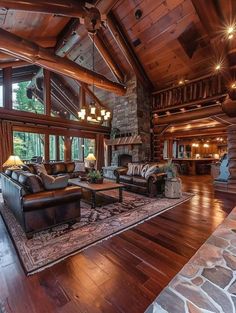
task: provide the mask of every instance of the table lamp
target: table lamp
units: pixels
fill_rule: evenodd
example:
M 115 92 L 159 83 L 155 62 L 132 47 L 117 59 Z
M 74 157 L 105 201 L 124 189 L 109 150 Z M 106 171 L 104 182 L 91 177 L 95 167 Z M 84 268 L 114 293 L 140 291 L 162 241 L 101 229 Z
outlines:
M 93 170 L 95 166 L 96 162 L 96 158 L 93 153 L 89 153 L 87 157 L 84 159 L 89 162 L 89 166 L 91 170 Z
M 19 166 L 24 165 L 24 164 L 19 157 L 19 156 L 10 155 L 8 159 L 6 161 L 2 166 L 4 168 L 19 168 Z

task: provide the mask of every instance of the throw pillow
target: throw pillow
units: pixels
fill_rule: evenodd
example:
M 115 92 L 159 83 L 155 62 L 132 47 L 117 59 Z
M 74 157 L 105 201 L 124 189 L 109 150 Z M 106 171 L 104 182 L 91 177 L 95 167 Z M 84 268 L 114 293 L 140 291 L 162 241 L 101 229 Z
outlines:
M 68 175 L 61 176 L 55 177 L 43 173 L 42 172 L 40 176 L 41 176 L 44 187 L 47 190 L 53 190 L 60 189 L 64 188 L 68 186 Z
M 24 172 L 20 174 L 18 182 L 25 187 L 30 193 L 36 193 L 44 191 L 44 189 L 41 178 L 37 175 L 28 172 Z
M 127 175 L 129 176 L 133 176 L 134 174 L 133 175 L 134 169 L 135 164 L 132 163 L 128 163 L 128 168 Z
M 47 174 L 46 168 L 45 168 L 44 164 L 34 164 L 35 172 L 36 170 L 37 175 L 38 175 L 42 174 L 40 173 Z
M 158 167 L 156 164 L 151 166 L 150 166 L 146 172 L 145 175 L 145 179 L 148 179 L 149 176 L 155 173 Z
M 83 162 L 75 162 L 75 167 L 74 171 L 77 172 L 85 172 L 86 171 L 85 167 L 85 163 Z
M 144 177 L 145 177 L 145 175 L 150 166 L 151 165 L 147 164 L 145 165 L 144 165 L 141 171 L 141 176 Z
M 128 168 L 127 175 L 132 176 L 141 176 L 141 172 L 144 165 L 145 164 L 135 163 L 128 163 Z

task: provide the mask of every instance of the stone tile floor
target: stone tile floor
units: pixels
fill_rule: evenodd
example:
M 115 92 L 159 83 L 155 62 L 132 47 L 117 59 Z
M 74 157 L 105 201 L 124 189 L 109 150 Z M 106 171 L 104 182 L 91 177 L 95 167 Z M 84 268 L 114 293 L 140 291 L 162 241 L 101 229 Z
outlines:
M 191 259 L 174 278 L 149 307 L 145 313 L 208 313 L 212 312 L 217 313 L 236 313 L 236 208 L 235 208 L 224 221 L 208 239 Z

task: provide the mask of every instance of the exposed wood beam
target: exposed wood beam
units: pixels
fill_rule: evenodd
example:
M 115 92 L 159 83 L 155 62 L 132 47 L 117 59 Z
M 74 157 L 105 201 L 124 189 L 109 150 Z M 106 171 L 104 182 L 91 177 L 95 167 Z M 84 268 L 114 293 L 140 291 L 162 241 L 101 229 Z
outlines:
M 86 11 L 83 5 L 85 1 L 65 0 L 67 1 L 61 0 L 34 0 L 36 1 L 28 0 L 0 0 L 0 7 L 7 9 L 19 10 L 23 11 L 34 12 L 49 14 L 53 14 L 78 18 L 82 18 L 86 15 Z
M 107 21 L 108 27 L 111 33 L 121 50 L 126 59 L 132 68 L 139 79 L 146 87 L 150 88 L 154 87 L 153 86 L 146 73 L 142 65 L 136 55 L 131 45 L 127 39 L 125 33 L 114 14 L 110 12 L 107 17 Z
M 54 127 L 60 127 L 66 129 L 74 129 L 87 131 L 107 134 L 110 132 L 110 128 L 108 127 L 97 125 L 93 125 L 90 123 L 85 122 L 81 121 L 76 121 L 60 118 L 48 116 L 46 119 L 45 115 L 31 113 L 29 112 L 24 112 L 24 115 L 22 115 L 22 112 L 16 110 L 12 110 L 1 108 L 0 109 L 0 115 L 1 119 L 19 122 L 26 123 L 31 123 L 35 125 L 39 124 L 40 125 L 50 126 L 53 131 Z
M 162 135 L 164 139 L 173 138 L 186 138 L 190 137 L 198 136 L 198 137 L 206 135 L 210 136 L 213 135 L 219 135 L 225 133 L 226 133 L 226 127 L 216 127 L 212 128 L 208 128 L 195 130 L 184 132 L 185 131 L 177 132 L 171 132 L 173 133 L 167 132 L 163 134 Z
M 125 86 L 115 82 L 111 81 L 102 75 L 82 67 L 74 62 L 62 57 L 57 56 L 53 53 L 44 48 L 42 48 L 34 43 L 31 42 L 2 29 L 0 29 L 0 35 L 1 39 L 0 44 L 0 50 L 6 53 L 26 61 L 40 66 L 49 70 L 72 78 L 83 82 L 89 84 L 95 84 L 99 88 L 121 95 L 125 94 L 126 90 Z
M 110 10 L 114 7 L 116 3 L 118 3 L 119 0 L 97 0 L 95 4 L 96 8 L 98 8 L 101 14 L 108 14 Z
M 212 55 L 215 56 L 215 62 L 224 59 L 224 70 L 222 74 L 227 82 L 230 78 L 230 70 L 227 63 L 224 58 L 227 54 L 227 40 L 222 32 L 222 27 L 228 22 L 224 18 L 224 7 L 226 3 L 230 2 L 230 0 L 224 1 L 207 0 L 207 6 L 205 0 L 192 0 L 193 5 L 201 22 L 205 29 L 210 39 L 212 50 Z M 231 20 L 230 18 L 228 21 L 233 21 L 233 15 Z
M 51 116 L 51 109 L 52 105 L 51 100 L 51 72 L 45 69 L 43 71 L 44 80 L 43 78 L 43 96 L 45 107 L 45 112 L 47 116 Z
M 74 46 L 74 45 L 78 43 L 80 39 L 80 37 L 77 31 L 79 26 L 80 26 L 80 21 L 77 19 L 71 19 L 70 21 L 65 27 L 59 35 L 55 50 L 55 54 L 59 56 L 65 57 L 71 50 Z
M 81 85 L 80 88 L 80 107 L 84 107 L 86 104 L 86 93 L 83 85 Z
M 213 115 L 217 115 L 223 113 L 221 105 L 213 105 L 215 106 L 211 106 L 199 109 L 196 109 L 183 113 L 172 114 L 167 116 L 159 117 L 156 119 L 154 119 L 153 124 L 158 126 L 160 125 L 171 124 L 175 123 L 175 124 L 193 120 L 201 119 L 203 118 L 210 117 Z
M 65 134 L 65 129 L 57 127 L 58 128 L 52 128 L 48 127 L 45 125 L 41 125 L 25 124 L 21 122 L 16 122 L 12 121 L 12 127 L 14 131 L 19 131 L 37 133 L 45 134 L 50 135 L 64 136 Z M 91 138 L 91 139 L 96 137 L 96 133 L 83 131 L 75 129 L 67 129 L 66 132 L 67 135 L 73 137 Z
M 12 107 L 12 68 L 10 67 L 8 67 L 3 69 L 3 84 L 5 88 L 3 88 L 3 103 L 5 108 L 7 109 L 11 109 Z
M 213 102 L 213 103 L 218 100 L 219 101 L 223 100 L 226 96 L 226 94 L 222 94 L 220 95 L 219 95 L 211 97 L 204 99 L 201 98 L 201 99 L 193 101 L 186 103 L 175 105 L 161 109 L 153 110 L 153 113 L 157 113 L 171 110 L 175 109 L 186 108 L 190 106 L 192 106 L 200 104 L 208 103 Z
M 94 43 L 98 51 L 108 66 L 115 77 L 119 82 L 124 82 L 124 76 L 118 65 L 116 63 L 113 57 L 109 51 L 102 38 L 100 32 L 97 32 L 96 36 L 95 34 L 94 37 Z M 93 40 L 93 36 L 90 34 L 88 34 L 88 35 L 92 42 Z
M 219 17 L 216 10 L 216 1 L 214 0 L 207 0 L 207 6 L 205 0 L 192 0 L 193 5 L 202 24 L 210 37 L 210 38 L 214 38 L 216 35 L 217 30 L 218 30 L 220 25 L 219 22 Z
M 9 67 L 15 68 L 18 67 L 28 66 L 29 64 L 28 62 L 24 61 L 11 61 L 13 62 L 8 62 L 0 63 L 0 69 L 1 69 Z
M 81 85 L 86 93 L 87 93 L 87 95 L 91 97 L 95 102 L 96 103 L 101 107 L 106 109 L 109 110 L 109 108 L 102 103 L 93 92 L 88 86 L 87 84 L 81 83 Z
M 55 50 L 56 55 L 65 57 L 72 50 L 75 45 L 79 42 L 80 38 L 78 31 L 80 24 L 79 20 L 73 18 L 66 26 L 58 37 L 59 37 Z M 113 57 L 109 51 L 99 31 L 94 37 L 94 42 L 97 49 L 100 54 L 108 66 L 115 77 L 119 82 L 124 82 L 124 76 L 118 65 L 116 63 Z M 88 34 L 89 38 L 93 41 L 93 36 L 90 34 Z

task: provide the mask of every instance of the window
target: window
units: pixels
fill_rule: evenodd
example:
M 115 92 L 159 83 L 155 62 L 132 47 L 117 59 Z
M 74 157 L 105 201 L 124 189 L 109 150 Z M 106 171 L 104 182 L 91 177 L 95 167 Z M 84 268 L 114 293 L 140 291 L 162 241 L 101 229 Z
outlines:
M 14 131 L 13 134 L 13 148 L 14 154 L 18 156 L 23 160 L 29 160 L 34 159 L 34 161 L 36 157 L 44 157 L 44 136 L 43 134 L 39 134 L 26 132 L 22 132 Z
M 71 154 L 72 160 L 78 160 L 83 161 L 84 139 L 82 138 L 77 137 L 73 137 L 72 142 L 71 150 Z
M 84 141 L 84 155 L 85 159 L 87 157 L 89 153 L 93 153 L 95 156 L 95 139 L 91 139 L 85 138 Z
M 54 161 L 57 160 L 56 151 L 57 150 L 56 147 L 56 136 L 54 135 L 50 135 L 49 138 L 49 155 L 50 161 Z
M 3 87 L 4 86 L 0 85 L 0 107 L 3 107 Z
M 44 104 L 36 99 L 33 95 L 32 98 L 28 98 L 27 93 L 27 87 L 29 86 L 30 82 L 31 81 L 26 81 L 24 82 L 14 83 L 12 86 L 12 95 L 13 109 L 30 112 L 38 114 L 44 114 Z
M 64 159 L 64 149 L 65 151 L 64 142 L 64 136 L 59 136 L 59 157 L 62 162 Z

